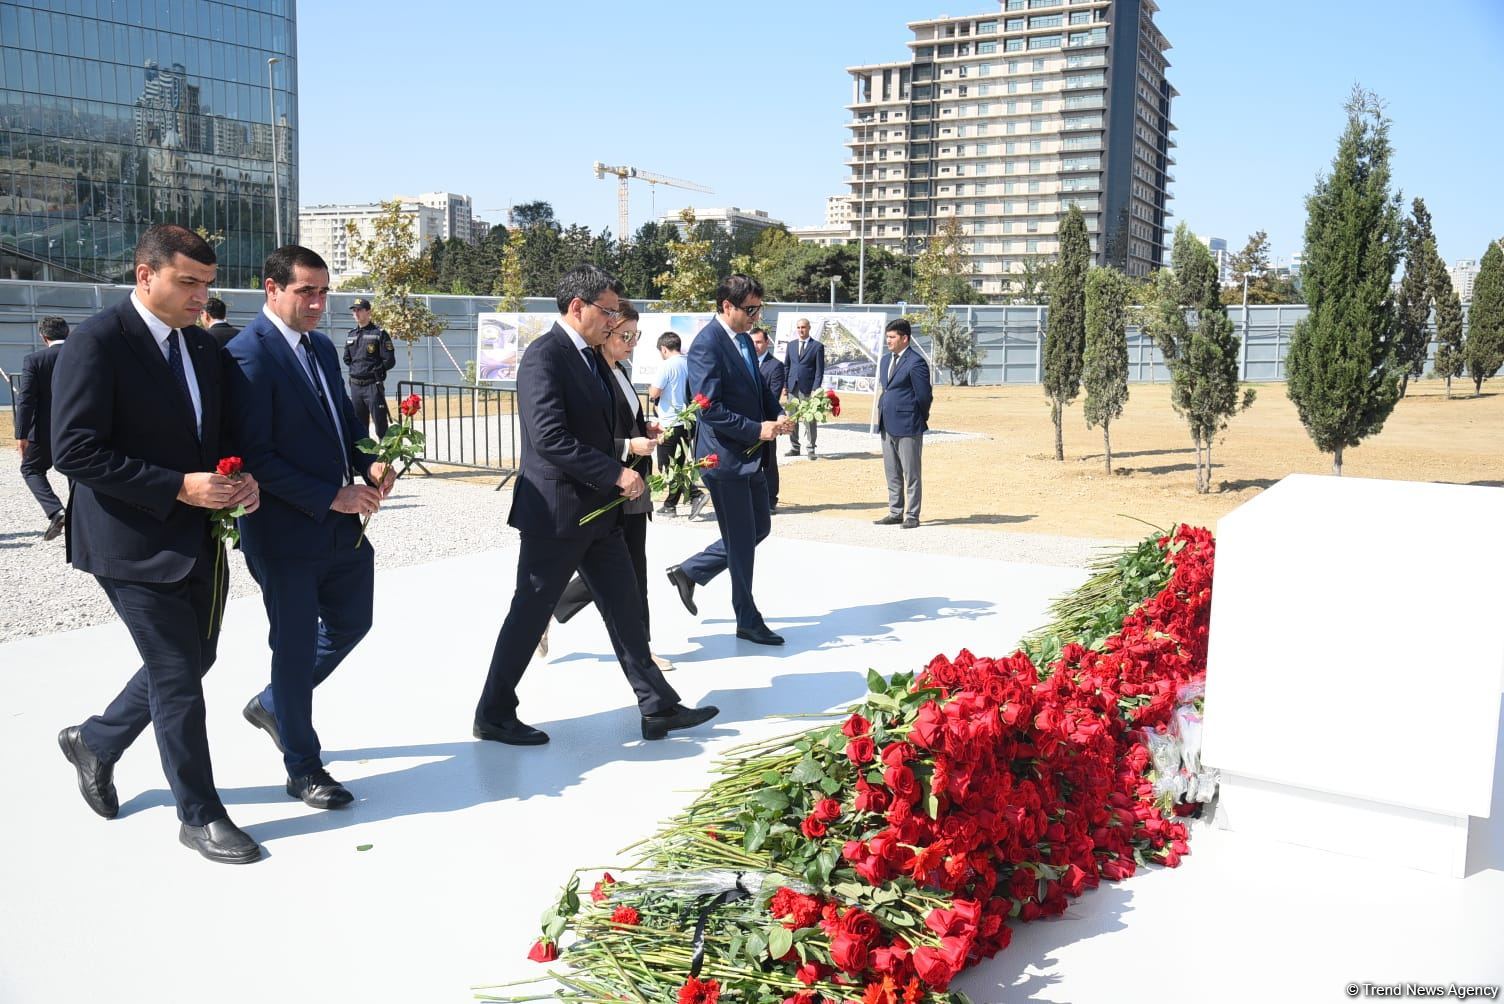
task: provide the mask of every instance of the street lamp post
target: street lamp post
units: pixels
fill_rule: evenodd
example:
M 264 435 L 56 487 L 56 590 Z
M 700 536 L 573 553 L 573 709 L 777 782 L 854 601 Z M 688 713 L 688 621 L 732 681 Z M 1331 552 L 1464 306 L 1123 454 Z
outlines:
M 836 308 L 836 286 L 841 280 L 840 275 L 832 275 L 830 278 L 830 309 L 833 313 Z
M 280 61 L 278 57 L 269 57 L 267 61 L 268 69 L 268 90 L 271 132 L 274 198 L 274 219 L 276 246 L 280 248 L 283 244 L 280 216 L 280 189 L 277 142 L 277 126 L 274 81 L 274 65 Z

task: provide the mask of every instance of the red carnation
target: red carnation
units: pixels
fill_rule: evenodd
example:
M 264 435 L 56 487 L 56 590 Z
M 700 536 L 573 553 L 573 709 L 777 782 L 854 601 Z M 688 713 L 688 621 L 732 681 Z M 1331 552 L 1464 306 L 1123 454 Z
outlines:
M 615 884 L 615 880 L 611 874 L 608 872 L 603 875 L 603 878 L 594 885 L 590 894 L 593 901 L 599 902 L 609 897 L 609 886 Z
M 640 914 L 636 909 L 630 906 L 623 905 L 616 908 L 611 915 L 611 923 L 621 925 L 637 926 L 640 921 Z
M 699 409 L 708 409 L 712 403 L 710 399 L 701 393 L 696 393 L 693 397 L 693 402 Z
M 237 456 L 230 456 L 219 459 L 215 472 L 222 476 L 230 478 L 237 478 L 243 473 L 243 460 Z
M 558 957 L 557 944 L 550 939 L 540 938 L 532 947 L 527 956 L 529 960 L 540 963 L 554 962 Z
M 677 1000 L 679 1004 L 715 1004 L 719 1001 L 720 989 L 719 983 L 713 979 L 702 982 L 694 977 L 689 977 L 686 982 L 680 989 Z

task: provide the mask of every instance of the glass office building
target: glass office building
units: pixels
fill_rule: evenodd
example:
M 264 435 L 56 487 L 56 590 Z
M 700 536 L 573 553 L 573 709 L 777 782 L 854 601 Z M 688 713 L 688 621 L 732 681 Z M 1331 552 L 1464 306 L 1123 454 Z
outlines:
M 0 278 L 130 282 L 133 249 L 144 228 L 165 221 L 202 231 L 217 245 L 222 286 L 248 286 L 276 241 L 275 190 L 279 198 L 283 241 L 295 240 L 297 223 L 297 68 L 295 0 L 0 0 Z

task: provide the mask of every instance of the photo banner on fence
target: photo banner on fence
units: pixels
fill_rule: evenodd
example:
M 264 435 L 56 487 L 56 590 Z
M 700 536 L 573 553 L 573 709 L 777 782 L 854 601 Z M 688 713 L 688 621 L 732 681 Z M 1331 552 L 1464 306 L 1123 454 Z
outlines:
M 509 313 L 492 312 L 477 314 L 477 332 L 476 375 L 479 382 L 515 382 L 522 355 L 530 343 L 548 331 L 554 323 L 555 315 L 543 313 Z
M 777 359 L 786 360 L 789 345 L 798 339 L 796 326 L 801 319 L 809 321 L 811 337 L 823 344 L 825 355 L 825 375 L 823 386 L 831 390 L 871 393 L 876 389 L 878 361 L 883 350 L 883 332 L 888 320 L 888 314 L 878 312 L 860 313 L 804 312 L 785 310 L 778 314 L 774 350 Z
M 681 352 L 687 352 L 696 334 L 715 317 L 712 313 L 654 313 L 641 313 L 639 320 L 640 339 L 634 350 L 631 362 L 631 379 L 635 386 L 646 387 L 654 384 L 664 363 L 656 343 L 662 334 L 672 332 L 678 335 L 681 341 Z

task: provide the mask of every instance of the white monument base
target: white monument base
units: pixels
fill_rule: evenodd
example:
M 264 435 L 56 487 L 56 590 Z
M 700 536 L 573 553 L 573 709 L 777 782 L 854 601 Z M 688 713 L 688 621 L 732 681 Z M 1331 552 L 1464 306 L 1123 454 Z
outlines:
M 1219 521 L 1208 662 L 1203 761 L 1221 771 L 1218 826 L 1461 878 L 1467 871 L 1469 828 L 1481 834 L 1493 810 L 1500 742 L 1500 695 L 1504 677 L 1504 634 L 1497 630 L 1504 538 L 1497 530 L 1504 492 L 1496 488 L 1293 475 Z M 1468 544 L 1463 560 L 1441 539 Z

